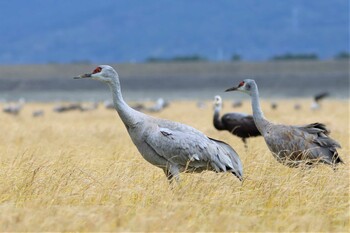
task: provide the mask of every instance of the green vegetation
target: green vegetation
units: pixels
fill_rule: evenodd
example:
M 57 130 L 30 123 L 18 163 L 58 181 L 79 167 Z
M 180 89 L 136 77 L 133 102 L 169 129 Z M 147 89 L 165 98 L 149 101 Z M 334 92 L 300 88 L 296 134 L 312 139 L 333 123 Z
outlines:
M 341 52 L 337 54 L 336 54 L 334 58 L 338 60 L 346 59 L 350 59 L 350 53 L 346 51 L 343 51 Z
M 206 61 L 207 59 L 199 55 L 193 54 L 195 55 L 180 56 L 176 56 L 172 58 L 167 58 L 151 57 L 146 59 L 146 62 L 185 62 L 202 61 Z
M 299 54 L 287 53 L 286 54 L 278 55 L 272 57 L 271 60 L 279 61 L 280 60 L 318 60 L 318 55 L 317 55 L 313 53 L 307 54 L 309 53 L 304 54 L 304 53 Z
M 237 54 L 233 54 L 231 58 L 231 61 L 241 61 L 242 59 L 241 55 Z

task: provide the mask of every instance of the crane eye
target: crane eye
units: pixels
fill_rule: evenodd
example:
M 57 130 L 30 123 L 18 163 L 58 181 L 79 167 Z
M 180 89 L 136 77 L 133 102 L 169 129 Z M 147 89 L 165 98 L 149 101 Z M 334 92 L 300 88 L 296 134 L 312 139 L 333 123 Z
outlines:
M 98 73 L 102 71 L 102 68 L 101 67 L 97 67 L 97 69 L 96 67 L 92 73 L 93 74 L 94 74 Z
M 244 81 L 241 81 L 238 86 L 239 87 L 243 86 L 245 83 Z

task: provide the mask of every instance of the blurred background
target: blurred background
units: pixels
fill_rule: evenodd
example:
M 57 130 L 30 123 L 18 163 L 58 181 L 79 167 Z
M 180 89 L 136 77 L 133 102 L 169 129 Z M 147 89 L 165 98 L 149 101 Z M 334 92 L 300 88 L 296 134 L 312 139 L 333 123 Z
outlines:
M 257 80 L 263 98 L 282 98 L 311 97 L 320 92 L 329 92 L 331 97 L 344 99 L 349 98 L 349 1 L 339 0 L 316 0 L 266 1 L 250 0 L 245 1 L 231 0 L 179 0 L 175 1 L 165 0 L 124 1 L 116 0 L 92 1 L 12 0 L 0 2 L 2 11 L 0 25 L 0 98 L 3 102 L 23 98 L 29 101 L 100 101 L 110 98 L 110 93 L 105 85 L 89 80 L 76 81 L 71 78 L 80 73 L 90 72 L 99 64 L 109 64 L 115 67 L 120 75 L 124 95 L 127 100 L 154 99 L 160 97 L 172 100 L 177 99 L 211 100 L 215 94 L 222 94 L 225 89 L 237 84 L 243 78 L 253 78 Z M 235 95 L 235 98 L 244 98 L 244 95 Z

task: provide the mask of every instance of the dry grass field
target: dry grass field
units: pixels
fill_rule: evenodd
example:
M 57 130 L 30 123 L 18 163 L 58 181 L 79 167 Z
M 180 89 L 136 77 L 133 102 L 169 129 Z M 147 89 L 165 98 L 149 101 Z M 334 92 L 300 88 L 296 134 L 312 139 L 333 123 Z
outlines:
M 209 101 L 206 109 L 198 109 L 193 101 L 171 103 L 170 107 L 163 112 L 153 115 L 189 124 L 215 138 L 225 141 L 234 147 L 243 161 L 245 180 L 242 185 L 232 174 L 217 174 L 209 171 L 199 174 L 182 174 L 180 184 L 171 189 L 162 171 L 146 162 L 136 150 L 116 112 L 104 109 L 102 105 L 97 111 L 87 112 L 71 112 L 59 114 L 52 112 L 53 104 L 27 104 L 19 116 L 11 116 L 0 113 L 1 124 L 0 139 L 0 231 L 179 231 L 221 231 L 286 232 L 290 231 L 329 232 L 349 232 L 349 154 L 349 100 L 326 100 L 321 110 L 314 112 L 309 109 L 310 100 L 280 100 L 278 109 L 274 111 L 270 109 L 268 100 L 262 102 L 266 117 L 272 121 L 289 124 L 303 124 L 315 122 L 323 122 L 330 128 L 332 137 L 340 142 L 343 148 L 338 151 L 346 164 L 340 166 L 336 173 L 329 167 L 322 165 L 310 170 L 292 169 L 277 163 L 270 153 L 261 137 L 248 140 L 248 147 L 246 151 L 241 140 L 225 132 L 217 132 L 212 125 L 212 106 Z M 39 109 L 45 110 L 44 117 L 32 118 L 32 111 Z M 245 101 L 244 106 L 236 111 L 251 112 L 249 102 Z M 224 112 L 233 111 L 230 102 L 224 102 Z M 292 108 L 295 102 L 302 102 L 302 110 L 296 111 Z

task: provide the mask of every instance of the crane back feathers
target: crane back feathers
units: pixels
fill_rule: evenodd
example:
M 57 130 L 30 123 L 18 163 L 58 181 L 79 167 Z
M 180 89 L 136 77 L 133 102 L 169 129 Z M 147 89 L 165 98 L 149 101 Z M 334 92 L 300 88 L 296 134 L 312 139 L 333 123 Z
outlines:
M 264 135 L 266 143 L 273 154 L 278 161 L 288 166 L 293 167 L 298 166 L 303 163 L 312 164 L 320 162 L 332 165 L 343 162 L 337 152 L 336 148 L 340 148 L 340 144 L 328 136 L 330 132 L 323 123 L 314 123 L 308 125 L 302 126 L 270 125 Z

